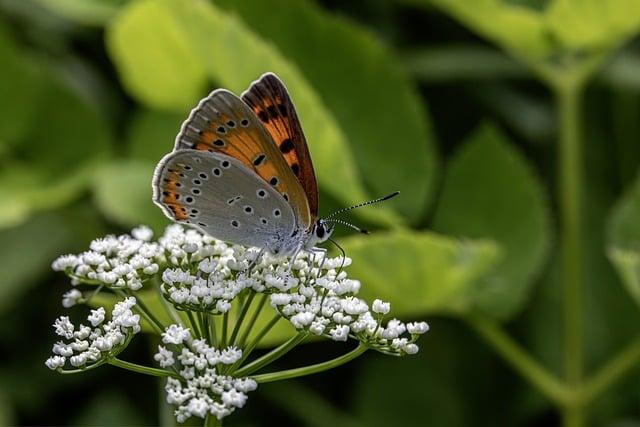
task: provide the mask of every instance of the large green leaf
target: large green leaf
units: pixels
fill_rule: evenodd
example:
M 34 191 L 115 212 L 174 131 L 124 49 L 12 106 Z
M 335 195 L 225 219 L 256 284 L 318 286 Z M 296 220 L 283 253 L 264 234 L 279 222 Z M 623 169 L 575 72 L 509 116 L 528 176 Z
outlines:
M 252 0 L 219 0 L 215 2 L 237 13 L 266 39 L 273 41 L 284 55 L 295 63 L 334 115 L 353 149 L 364 180 L 376 194 L 385 194 L 396 188 L 404 193 L 394 204 L 413 222 L 422 220 L 425 207 L 431 198 L 437 167 L 437 160 L 428 116 L 409 81 L 399 68 L 393 53 L 363 28 L 338 16 L 327 13 L 310 1 L 286 0 L 259 2 Z
M 193 105 L 198 97 L 203 95 L 203 81 L 207 75 L 238 94 L 265 71 L 274 71 L 286 82 L 295 102 L 309 141 L 320 185 L 334 196 L 345 203 L 353 203 L 368 198 L 359 178 L 353 157 L 344 134 L 333 116 L 301 73 L 272 46 L 264 42 L 234 16 L 226 13 L 205 2 L 183 2 L 175 0 L 143 0 L 129 4 L 112 22 L 107 31 L 107 44 L 109 51 L 128 90 L 135 96 L 152 107 L 174 109 L 182 112 L 187 105 Z M 373 210 L 361 210 L 360 214 L 378 222 L 397 223 L 399 219 L 389 208 L 381 207 Z
M 97 26 L 102 25 L 108 21 L 117 11 L 119 6 L 127 0 L 34 0 L 53 13 L 78 23 L 86 25 L 93 25 Z
M 510 316 L 520 308 L 526 300 L 533 281 L 547 257 L 550 240 L 550 221 L 547 203 L 542 186 L 523 158 L 510 147 L 506 138 L 493 127 L 485 126 L 473 134 L 452 160 L 446 173 L 440 200 L 436 210 L 433 225 L 435 230 L 447 234 L 477 238 L 493 239 L 503 247 L 505 256 L 499 266 L 475 288 L 477 304 L 490 315 L 502 318 Z
M 473 304 L 474 287 L 478 280 L 490 271 L 500 258 L 500 249 L 494 243 L 487 241 L 462 241 L 426 232 L 395 231 L 377 233 L 370 236 L 355 236 L 341 240 L 341 244 L 353 263 L 348 269 L 349 276 L 362 282 L 360 297 L 373 301 L 375 297 L 392 302 L 392 313 L 397 316 L 410 316 L 426 313 L 441 313 L 454 314 L 468 309 Z
M 571 50 L 598 53 L 617 46 L 638 32 L 640 28 L 640 3 L 633 0 L 552 0 L 543 5 L 533 6 L 505 0 L 413 0 L 412 2 L 423 6 L 434 4 L 457 19 L 467 27 L 520 56 L 532 59 L 540 59 Z
M 464 25 L 505 48 L 536 57 L 541 57 L 548 54 L 553 46 L 552 40 L 549 36 L 543 17 L 539 11 L 524 5 L 503 0 L 415 0 L 411 2 L 423 6 L 434 5 L 456 18 Z
M 151 182 L 155 165 L 150 162 L 135 160 L 123 160 L 105 165 L 96 171 L 94 178 L 94 188 L 95 200 L 99 209 L 109 219 L 123 226 L 128 227 L 144 224 L 148 225 L 156 231 L 160 231 L 168 224 L 168 220 L 162 213 L 160 209 L 153 204 Z
M 546 13 L 546 22 L 553 35 L 564 47 L 574 49 L 606 49 L 619 44 L 640 30 L 640 2 L 633 0 L 553 0 L 547 8 Z
M 638 179 L 620 201 L 615 206 L 608 219 L 608 242 L 607 254 L 616 269 L 628 291 L 637 303 L 640 304 L 640 179 Z

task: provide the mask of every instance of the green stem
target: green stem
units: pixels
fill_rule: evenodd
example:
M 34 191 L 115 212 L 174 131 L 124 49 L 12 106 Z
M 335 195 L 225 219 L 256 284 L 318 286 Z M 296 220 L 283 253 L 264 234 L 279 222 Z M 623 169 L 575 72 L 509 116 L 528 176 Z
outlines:
M 238 368 L 248 357 L 257 345 L 262 339 L 273 327 L 280 319 L 282 317 L 278 314 L 275 314 L 269 322 L 255 337 L 243 350 L 242 358 L 235 362 L 227 372 L 235 372 Z
M 250 294 L 244 302 L 243 301 L 242 308 L 240 314 L 236 320 L 231 336 L 229 341 L 231 345 L 235 344 L 237 336 L 240 330 L 242 324 L 250 306 L 256 294 L 256 293 L 250 290 Z
M 228 321 L 229 313 L 228 311 L 223 314 L 222 330 L 221 337 L 221 347 L 223 348 L 227 346 Z
M 212 345 L 213 345 L 209 322 L 209 317 L 208 313 L 200 313 L 199 315 L 201 323 L 200 323 L 203 333 L 206 337 L 208 343 Z
M 199 326 L 192 312 L 188 310 L 187 309 L 186 313 L 189 319 L 191 326 L 196 337 L 200 338 L 202 337 L 202 333 L 199 328 Z
M 259 375 L 251 377 L 258 383 L 264 383 L 288 379 L 309 375 L 331 369 L 335 368 L 354 359 L 364 353 L 367 349 L 366 345 L 361 343 L 358 347 L 348 353 L 331 360 L 304 367 L 277 372 Z
M 268 365 L 281 357 L 287 353 L 308 336 L 308 332 L 304 331 L 295 335 L 275 349 L 248 364 L 234 373 L 235 376 L 244 377 L 249 375 Z
M 640 360 L 640 337 L 638 337 L 616 356 L 608 361 L 603 367 L 588 380 L 584 384 L 581 396 L 582 401 L 585 403 L 589 402 L 604 391 L 607 387 L 611 386 L 614 382 L 622 378 L 622 376 L 637 365 Z
M 211 319 L 209 319 L 209 323 L 211 339 L 211 345 L 217 348 L 218 346 L 217 334 L 215 317 L 207 312 L 207 316 Z
M 115 358 L 111 358 L 108 362 L 110 364 L 121 368 L 140 373 L 154 376 L 158 377 L 162 377 L 173 376 L 170 372 L 162 369 L 154 368 L 141 365 Z
M 204 424 L 205 427 L 221 427 L 222 425 L 222 420 L 218 420 L 217 417 L 211 414 L 207 414 Z
M 564 404 L 569 398 L 569 393 L 564 386 L 558 379 L 542 366 L 524 349 L 517 343 L 501 328 L 497 322 L 485 316 L 478 314 L 474 314 L 467 317 L 468 324 L 493 347 L 503 359 L 511 365 L 521 376 L 527 380 L 534 386 L 544 395 L 556 404 Z
M 580 104 L 581 86 L 576 83 L 556 87 L 556 100 L 559 118 L 558 169 L 559 181 L 558 185 L 560 226 L 561 274 L 565 308 L 564 313 L 565 373 L 567 384 L 574 393 L 579 394 L 583 375 L 583 293 L 582 246 L 580 204 L 582 199 L 582 161 L 579 108 Z M 579 404 L 566 405 L 564 412 L 564 426 L 575 427 L 583 425 L 583 407 Z
M 244 330 L 237 343 L 238 347 L 242 348 L 246 342 L 247 339 L 263 307 L 266 302 L 268 295 L 267 294 L 263 294 L 260 299 L 257 306 L 254 310 L 248 324 L 244 328 Z

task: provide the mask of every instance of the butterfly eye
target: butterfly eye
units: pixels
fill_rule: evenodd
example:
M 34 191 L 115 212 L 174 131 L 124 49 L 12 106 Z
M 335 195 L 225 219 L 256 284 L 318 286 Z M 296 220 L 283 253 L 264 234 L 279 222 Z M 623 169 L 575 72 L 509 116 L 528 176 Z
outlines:
M 237 220 L 233 220 L 232 219 L 231 224 L 234 228 L 239 228 L 239 224 L 240 225 L 238 221 Z
M 249 214 L 253 213 L 253 208 L 250 206 L 245 206 L 244 209 L 245 213 Z
M 218 168 L 214 168 L 212 171 L 213 175 L 217 177 L 221 176 L 222 173 L 220 169 Z
M 217 139 L 213 141 L 213 144 L 217 146 L 221 147 L 225 145 L 225 142 L 221 139 Z
M 267 197 L 267 194 L 265 190 L 264 189 L 260 189 L 257 191 L 257 195 L 258 197 L 263 199 Z
M 273 212 L 274 217 L 278 217 L 282 214 L 281 213 L 279 209 L 275 209 Z
M 235 122 L 231 120 L 230 120 L 226 123 L 227 125 L 227 126 L 231 128 L 235 127 Z
M 276 186 L 278 183 L 278 178 L 276 177 L 272 177 L 269 182 L 272 186 Z
M 205 180 L 208 179 L 208 175 L 204 173 L 199 173 L 199 175 L 198 175 L 200 178 Z
M 248 126 L 249 122 L 247 119 L 242 119 L 240 122 L 241 126 L 245 127 Z
M 225 160 L 226 161 L 221 162 L 221 166 L 224 168 L 229 168 L 230 166 L 230 162 Z

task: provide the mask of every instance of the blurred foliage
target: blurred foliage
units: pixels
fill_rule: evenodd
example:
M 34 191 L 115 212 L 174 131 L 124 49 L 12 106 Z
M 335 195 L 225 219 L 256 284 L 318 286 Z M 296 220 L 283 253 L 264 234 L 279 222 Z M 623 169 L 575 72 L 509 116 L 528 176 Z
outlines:
M 354 2 L 295 0 L 0 0 L 0 214 L 0 306 L 3 362 L 0 373 L 0 424 L 153 425 L 168 420 L 152 382 L 121 373 L 114 390 L 113 369 L 64 380 L 43 368 L 51 338 L 48 325 L 61 312 L 59 296 L 69 288 L 62 278 L 49 272 L 50 262 L 60 253 L 83 250 L 93 238 L 147 223 L 158 233 L 169 222 L 151 202 L 151 175 L 157 161 L 172 148 L 175 135 L 190 109 L 212 89 L 223 86 L 239 94 L 265 71 L 275 71 L 289 87 L 304 127 L 318 177 L 323 212 L 397 190 L 403 194 L 387 204 L 355 211 L 353 221 L 375 229 L 372 236 L 340 234 L 339 241 L 353 261 L 349 274 L 361 280 L 363 297 L 388 299 L 399 316 L 434 320 L 419 357 L 397 360 L 370 355 L 342 369 L 289 384 L 264 385 L 230 424 L 377 425 L 430 423 L 437 426 L 558 424 L 551 404 L 510 370 L 488 346 L 463 326 L 471 314 L 487 317 L 509 332 L 554 374 L 562 375 L 564 299 L 558 234 L 559 208 L 557 142 L 559 127 L 552 90 L 578 77 L 591 84 L 583 97 L 584 199 L 581 207 L 585 279 L 585 366 L 594 371 L 638 335 L 640 292 L 640 126 L 640 46 L 634 37 L 640 29 L 640 3 L 634 0 L 421 0 Z M 623 380 L 588 407 L 593 425 L 637 425 L 640 371 L 631 368 Z M 333 353 L 336 345 L 310 343 L 285 358 L 292 365 Z M 152 342 L 143 341 L 124 356 L 148 360 Z M 281 324 L 269 335 L 274 345 L 292 332 Z M 147 305 L 160 305 L 154 293 Z

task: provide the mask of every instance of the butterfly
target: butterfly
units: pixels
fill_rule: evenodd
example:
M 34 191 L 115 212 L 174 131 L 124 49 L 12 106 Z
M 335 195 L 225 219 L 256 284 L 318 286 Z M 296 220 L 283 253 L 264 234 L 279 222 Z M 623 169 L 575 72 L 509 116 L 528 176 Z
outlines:
M 171 220 L 190 225 L 215 238 L 232 243 L 257 247 L 277 256 L 292 256 L 303 250 L 310 250 L 330 237 L 337 222 L 363 232 L 367 231 L 332 217 L 347 210 L 393 197 L 398 193 L 341 210 L 325 218 L 318 218 L 318 193 L 317 182 L 308 147 L 292 101 L 282 81 L 274 73 L 266 73 L 256 81 L 239 97 L 225 89 L 218 89 L 202 100 L 191 112 L 176 138 L 174 150 L 162 158 L 156 168 L 153 179 L 153 200 Z

